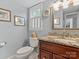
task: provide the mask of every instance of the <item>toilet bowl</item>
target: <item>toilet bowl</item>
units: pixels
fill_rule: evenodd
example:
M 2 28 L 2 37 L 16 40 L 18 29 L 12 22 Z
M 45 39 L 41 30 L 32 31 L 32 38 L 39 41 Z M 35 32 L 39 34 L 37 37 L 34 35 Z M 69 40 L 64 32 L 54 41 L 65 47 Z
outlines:
M 38 45 L 38 40 L 33 40 L 31 37 L 30 40 L 30 46 L 23 47 L 17 50 L 16 54 L 16 58 L 19 59 L 26 59 L 29 54 L 31 54 L 34 49 L 34 47 L 37 47 Z
M 23 59 L 27 58 L 28 55 L 32 52 L 34 48 L 33 48 L 29 46 L 25 46 L 27 47 L 23 47 L 18 50 L 16 55 L 17 59 Z

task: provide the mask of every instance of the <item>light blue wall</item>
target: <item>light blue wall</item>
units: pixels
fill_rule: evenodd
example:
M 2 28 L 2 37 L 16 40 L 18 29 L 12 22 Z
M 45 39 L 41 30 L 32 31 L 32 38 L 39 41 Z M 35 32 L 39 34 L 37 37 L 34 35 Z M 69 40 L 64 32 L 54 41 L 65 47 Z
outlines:
M 17 7 L 18 3 L 17 5 L 14 4 L 13 6 L 12 3 L 7 2 L 7 0 L 0 0 L 0 8 L 2 8 L 6 9 L 11 10 L 11 22 L 4 22 L 0 21 L 0 42 L 3 41 L 7 42 L 6 46 L 5 46 L 2 48 L 0 48 L 0 59 L 7 59 L 7 57 L 14 54 L 14 52 L 15 54 L 17 50 L 21 47 L 22 47 L 24 40 L 27 39 L 27 26 L 26 25 L 24 26 L 14 26 L 14 15 L 25 17 L 26 21 L 25 20 L 25 24 L 27 20 L 26 16 L 27 12 L 26 14 L 26 8 L 24 8 L 20 6 L 20 8 Z

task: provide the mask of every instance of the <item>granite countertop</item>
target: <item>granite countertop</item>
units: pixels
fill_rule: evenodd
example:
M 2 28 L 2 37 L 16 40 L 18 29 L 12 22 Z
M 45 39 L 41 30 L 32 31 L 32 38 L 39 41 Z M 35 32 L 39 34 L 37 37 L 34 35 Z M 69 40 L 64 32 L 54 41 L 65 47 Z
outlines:
M 40 37 L 39 40 L 50 42 L 63 45 L 74 47 L 79 48 L 79 39 L 62 39 L 58 38 L 60 39 L 56 38 L 53 38 L 53 36 L 50 37 L 46 36 L 44 37 Z

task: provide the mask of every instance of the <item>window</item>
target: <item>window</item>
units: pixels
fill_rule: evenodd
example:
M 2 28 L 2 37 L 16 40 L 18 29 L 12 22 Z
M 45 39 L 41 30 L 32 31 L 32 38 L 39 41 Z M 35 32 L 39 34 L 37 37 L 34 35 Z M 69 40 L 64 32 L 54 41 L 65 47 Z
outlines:
M 35 6 L 30 9 L 30 17 L 29 21 L 30 25 L 30 30 L 42 30 L 43 25 L 43 21 L 41 17 L 42 13 L 41 14 L 42 9 L 41 8 L 41 4 L 39 4 Z
M 42 28 L 43 22 L 42 24 L 42 19 L 40 17 L 37 17 L 30 19 L 30 29 L 35 30 L 41 30 Z

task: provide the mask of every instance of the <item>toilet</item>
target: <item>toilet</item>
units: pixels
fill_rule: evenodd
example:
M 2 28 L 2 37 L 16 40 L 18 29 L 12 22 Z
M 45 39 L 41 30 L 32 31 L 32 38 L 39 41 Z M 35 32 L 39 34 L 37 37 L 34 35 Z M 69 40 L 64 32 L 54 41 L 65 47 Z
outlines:
M 30 38 L 30 46 L 26 46 L 21 48 L 17 50 L 16 54 L 16 58 L 19 59 L 26 59 L 28 56 L 29 55 L 31 54 L 34 49 L 34 48 L 38 46 L 38 41 L 35 37 L 35 39 Z

